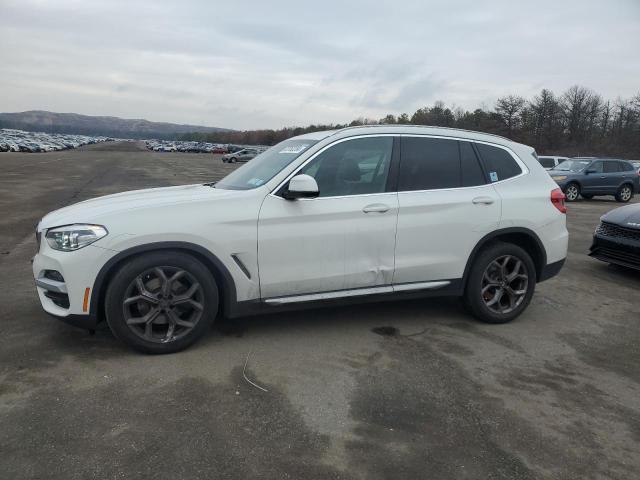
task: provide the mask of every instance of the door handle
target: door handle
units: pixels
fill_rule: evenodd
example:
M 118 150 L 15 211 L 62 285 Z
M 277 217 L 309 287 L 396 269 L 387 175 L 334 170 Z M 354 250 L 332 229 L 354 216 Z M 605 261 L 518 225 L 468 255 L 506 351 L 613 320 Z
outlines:
M 482 204 L 489 205 L 494 203 L 494 199 L 490 197 L 486 196 L 479 196 L 481 197 L 477 197 L 473 198 L 472 203 L 475 204 Z
M 388 211 L 390 207 L 388 205 L 377 203 L 379 204 L 371 204 L 364 207 L 363 207 L 362 211 L 365 213 L 384 213 Z

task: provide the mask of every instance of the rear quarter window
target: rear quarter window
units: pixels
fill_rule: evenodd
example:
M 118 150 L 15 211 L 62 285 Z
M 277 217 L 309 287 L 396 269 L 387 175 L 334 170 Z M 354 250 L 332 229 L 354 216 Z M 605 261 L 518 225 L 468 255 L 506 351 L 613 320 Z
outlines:
M 522 173 L 522 170 L 511 154 L 504 149 L 484 144 L 477 143 L 476 145 L 490 179 L 493 182 L 499 181 L 514 177 Z

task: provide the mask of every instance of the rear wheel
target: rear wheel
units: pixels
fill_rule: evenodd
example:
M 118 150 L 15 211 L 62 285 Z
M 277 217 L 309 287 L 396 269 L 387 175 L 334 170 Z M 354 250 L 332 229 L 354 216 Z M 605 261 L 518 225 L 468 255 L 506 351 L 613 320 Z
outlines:
M 147 353 L 170 353 L 179 351 L 193 344 L 210 329 L 218 309 L 218 291 L 214 280 L 208 269 L 199 261 L 185 253 L 170 251 L 149 253 L 135 258 L 123 265 L 113 278 L 108 287 L 105 300 L 105 306 L 107 321 L 114 335 L 134 349 Z
M 621 186 L 615 196 L 616 201 L 625 203 L 627 202 L 632 198 L 633 194 L 633 190 L 631 186 L 627 184 Z
M 580 195 L 580 188 L 578 184 L 574 183 L 569 183 L 565 188 L 564 192 L 566 197 L 566 201 L 572 202 L 577 200 L 579 195 Z
M 536 280 L 536 272 L 532 259 L 526 251 L 514 244 L 499 242 L 491 245 L 479 253 L 472 266 L 465 290 L 464 301 L 469 311 L 479 320 L 489 323 L 506 323 L 520 315 L 528 305 L 534 293 Z

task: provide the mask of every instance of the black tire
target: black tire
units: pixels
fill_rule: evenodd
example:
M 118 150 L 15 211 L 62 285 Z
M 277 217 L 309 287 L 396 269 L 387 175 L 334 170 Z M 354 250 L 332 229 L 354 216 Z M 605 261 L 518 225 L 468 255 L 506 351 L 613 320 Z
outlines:
M 591 194 L 587 194 L 581 193 L 582 198 L 587 200 L 591 200 L 593 197 L 593 195 Z
M 465 305 L 470 313 L 479 320 L 488 323 L 497 324 L 509 322 L 519 316 L 526 308 L 530 302 L 535 289 L 536 277 L 535 265 L 527 252 L 517 245 L 501 242 L 495 242 L 484 248 L 474 259 L 466 285 L 463 299 Z M 506 269 L 512 268 L 514 272 L 522 272 L 510 282 L 506 277 L 499 280 L 494 271 L 499 272 L 498 266 L 506 260 Z M 517 295 L 517 300 L 511 301 L 520 290 L 524 293 Z M 505 302 L 504 311 L 495 311 L 500 309 Z M 526 275 L 526 280 L 519 276 Z M 498 297 L 498 290 L 503 291 Z M 488 283 L 485 278 L 493 280 Z M 510 288 L 514 295 L 508 293 Z M 486 278 L 484 272 L 489 272 Z
M 615 196 L 616 201 L 622 203 L 628 203 L 633 196 L 633 187 L 628 184 L 623 184 L 618 190 Z
M 580 186 L 576 183 L 575 182 L 571 182 L 565 186 L 564 192 L 567 201 L 570 202 L 576 201 L 580 195 Z
M 235 163 L 237 162 L 237 158 L 236 157 L 232 157 L 230 160 L 231 163 Z
M 118 270 L 109 283 L 105 299 L 105 310 L 107 322 L 116 337 L 134 349 L 145 353 L 160 354 L 177 352 L 190 346 L 209 331 L 217 313 L 219 300 L 217 285 L 209 270 L 198 260 L 185 253 L 173 251 L 159 251 L 140 255 L 127 262 Z

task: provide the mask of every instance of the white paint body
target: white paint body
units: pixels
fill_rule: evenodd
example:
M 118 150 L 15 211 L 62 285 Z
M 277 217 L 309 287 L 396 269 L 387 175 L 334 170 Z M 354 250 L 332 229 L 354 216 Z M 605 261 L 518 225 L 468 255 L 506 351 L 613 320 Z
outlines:
M 550 203 L 550 192 L 558 187 L 534 157 L 532 148 L 496 136 L 452 129 L 406 126 L 380 126 L 355 128 L 311 134 L 301 137 L 320 140 L 262 186 L 249 190 L 226 190 L 199 185 L 151 189 L 120 193 L 86 201 L 55 211 L 45 216 L 36 228 L 44 235 L 33 263 L 34 278 L 41 278 L 45 269 L 57 270 L 64 276 L 70 304 L 68 309 L 58 307 L 37 287 L 43 308 L 54 315 L 87 314 L 83 309 L 84 289 L 93 287 L 99 271 L 112 257 L 131 248 L 156 242 L 179 241 L 198 245 L 212 253 L 226 267 L 234 283 L 238 302 L 260 299 L 268 303 L 287 303 L 279 297 L 310 296 L 315 299 L 349 296 L 356 291 L 387 292 L 411 289 L 414 283 L 420 288 L 437 288 L 452 280 L 462 278 L 471 251 L 485 235 L 499 228 L 522 227 L 535 232 L 546 250 L 547 265 L 565 259 L 567 251 L 566 217 Z M 515 157 L 524 172 L 519 176 L 491 184 L 474 187 L 287 200 L 277 195 L 278 189 L 319 152 L 337 142 L 364 135 L 424 135 L 486 143 L 506 149 Z M 53 250 L 43 238 L 47 229 L 78 223 L 98 224 L 106 227 L 109 235 L 72 253 Z M 233 254 L 249 271 L 250 279 L 233 259 Z

